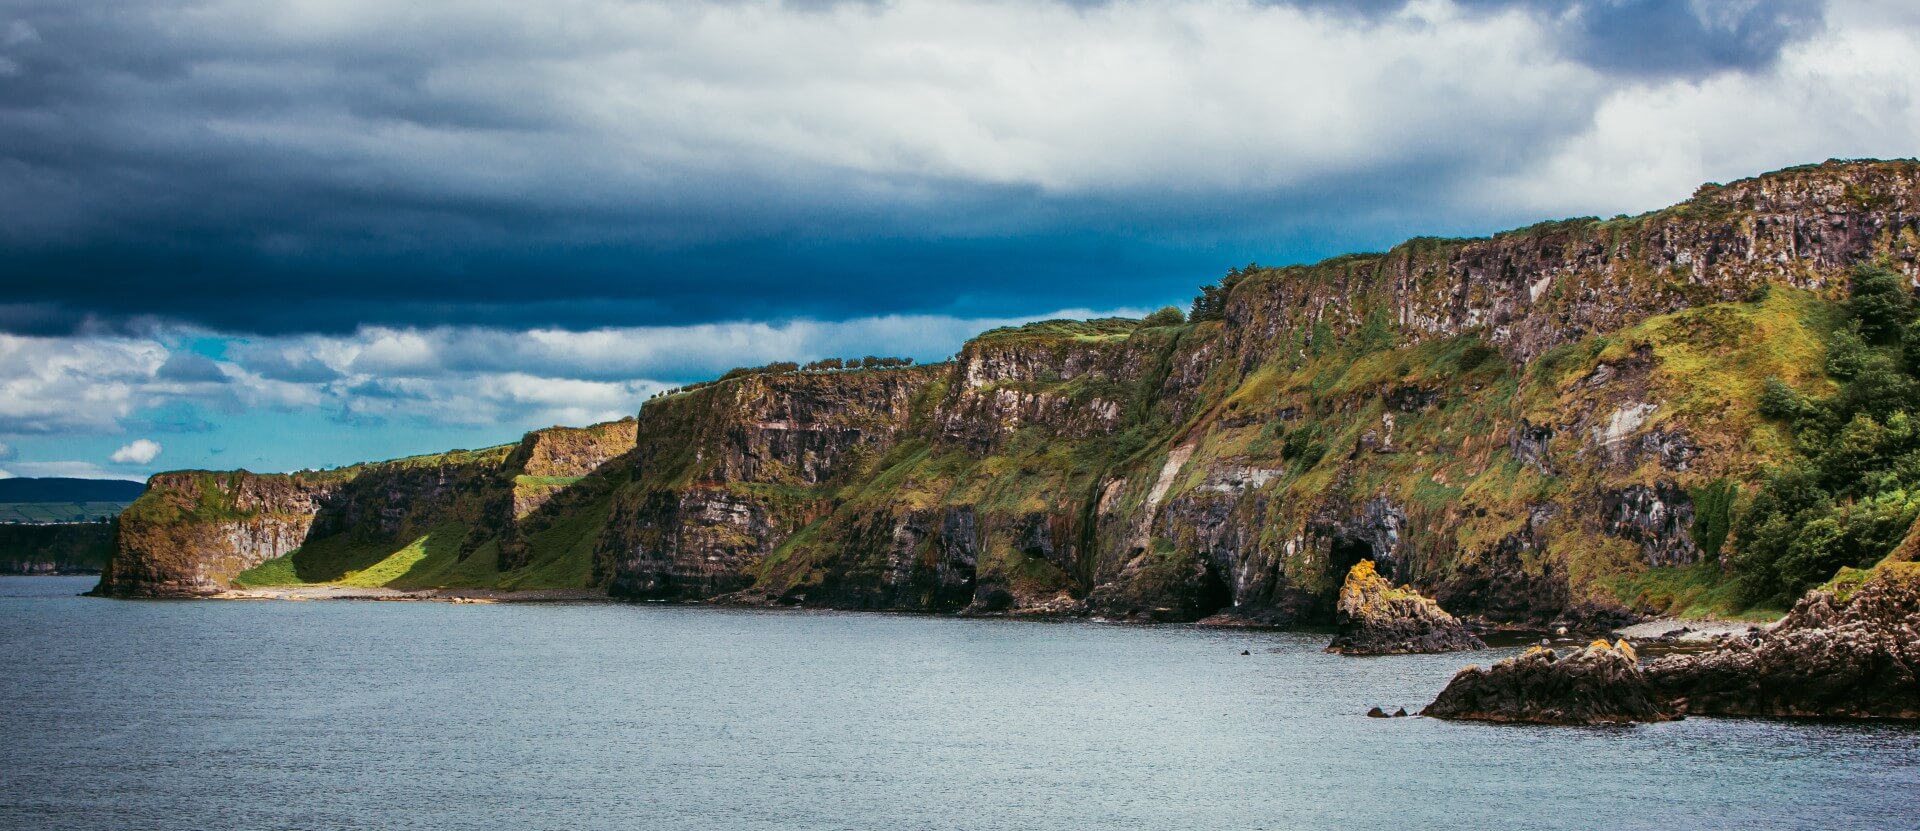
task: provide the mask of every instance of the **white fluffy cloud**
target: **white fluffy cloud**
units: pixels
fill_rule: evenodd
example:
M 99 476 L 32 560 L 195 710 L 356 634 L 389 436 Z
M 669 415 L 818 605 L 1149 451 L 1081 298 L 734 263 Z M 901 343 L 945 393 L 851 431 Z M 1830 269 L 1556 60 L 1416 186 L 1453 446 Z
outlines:
M 168 348 L 155 340 L 127 338 L 38 338 L 0 334 L 0 433 L 50 433 L 115 430 L 119 421 L 132 415 L 155 385 L 154 377 L 167 358 Z
M 844 321 L 747 322 L 673 327 L 608 328 L 578 332 L 553 329 L 523 331 L 470 327 L 410 329 L 370 327 L 353 334 L 228 339 L 205 331 L 161 330 L 146 338 L 88 336 L 56 337 L 0 336 L 0 434 L 113 434 L 141 424 L 144 412 L 172 405 L 226 412 L 253 410 L 321 411 L 346 419 L 402 419 L 441 425 L 582 424 L 632 415 L 649 395 L 676 383 L 712 377 L 729 368 L 777 361 L 884 354 L 939 361 L 982 330 L 1044 318 L 1142 314 L 1137 308 L 1105 312 L 1073 309 L 1042 315 L 1011 318 L 961 318 L 933 315 L 876 317 Z M 111 454 L 114 464 L 148 465 L 161 451 L 160 443 L 141 437 Z M 185 350 L 181 343 L 225 340 L 219 358 Z
M 141 438 L 122 446 L 111 454 L 109 459 L 112 463 L 126 465 L 145 465 L 151 463 L 162 451 L 162 446 L 153 440 Z

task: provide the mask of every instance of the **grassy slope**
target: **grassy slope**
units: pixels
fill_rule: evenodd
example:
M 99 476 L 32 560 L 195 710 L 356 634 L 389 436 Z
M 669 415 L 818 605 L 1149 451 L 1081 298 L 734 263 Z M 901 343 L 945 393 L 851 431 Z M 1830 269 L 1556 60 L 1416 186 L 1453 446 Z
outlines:
M 462 552 L 471 525 L 456 518 L 479 510 L 485 495 L 466 496 L 423 534 L 402 538 L 361 537 L 351 531 L 313 539 L 286 555 L 261 564 L 235 577 L 237 587 L 277 587 L 307 585 L 383 586 L 401 589 L 446 588 L 552 589 L 588 587 L 594 541 L 607 516 L 607 499 L 602 495 L 568 511 L 544 515 L 526 539 L 531 556 L 526 566 L 504 573 L 498 570 L 498 541 L 487 540 Z M 494 472 L 504 462 L 509 446 L 415 458 L 359 467 L 367 469 L 388 465 L 435 466 L 445 463 L 473 466 L 484 475 L 507 476 L 511 471 Z M 508 477 L 505 487 L 522 487 L 529 483 L 561 490 L 593 477 Z

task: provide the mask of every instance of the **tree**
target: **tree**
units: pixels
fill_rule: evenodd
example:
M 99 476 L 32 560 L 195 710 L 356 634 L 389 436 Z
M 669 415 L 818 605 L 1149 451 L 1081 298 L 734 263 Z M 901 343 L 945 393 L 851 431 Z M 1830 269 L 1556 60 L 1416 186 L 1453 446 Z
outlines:
M 1249 262 L 1245 267 L 1231 269 L 1217 285 L 1202 286 L 1200 295 L 1194 299 L 1192 310 L 1187 318 L 1194 322 L 1224 319 L 1227 300 L 1233 289 L 1245 279 L 1262 269 L 1258 264 Z
M 1185 316 L 1178 308 L 1171 306 L 1166 306 L 1148 315 L 1141 320 L 1141 325 L 1147 327 L 1158 327 L 1179 325 L 1185 322 Z
M 1849 283 L 1848 315 L 1859 324 L 1860 336 L 1869 343 L 1883 345 L 1897 342 L 1915 315 L 1913 298 L 1902 276 L 1888 269 L 1875 265 L 1863 265 L 1854 268 Z

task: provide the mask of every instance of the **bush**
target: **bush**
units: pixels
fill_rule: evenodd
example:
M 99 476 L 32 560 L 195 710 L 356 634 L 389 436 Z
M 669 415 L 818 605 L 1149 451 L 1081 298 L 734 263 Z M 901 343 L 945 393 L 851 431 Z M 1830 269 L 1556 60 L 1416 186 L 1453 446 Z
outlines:
M 1850 278 L 1847 310 L 1849 317 L 1858 324 L 1861 336 L 1869 343 L 1884 345 L 1897 342 L 1915 315 L 1913 297 L 1901 275 L 1878 265 L 1864 265 L 1855 268 Z
M 1759 400 L 1758 411 L 1764 417 L 1787 421 L 1791 421 L 1801 416 L 1807 409 L 1808 403 L 1804 397 L 1777 377 L 1770 377 L 1765 382 L 1764 390 Z
M 1183 324 L 1186 320 L 1185 316 L 1178 308 L 1171 306 L 1166 306 L 1148 315 L 1141 320 L 1142 326 L 1151 327 L 1173 326 Z
M 1851 379 L 1857 375 L 1865 362 L 1870 359 L 1871 353 L 1867 344 L 1857 327 L 1836 331 L 1829 340 L 1824 370 L 1831 377 L 1842 380 Z
M 1691 494 L 1695 512 L 1695 520 L 1691 530 L 1692 537 L 1701 550 L 1711 557 L 1717 558 L 1730 532 L 1733 504 L 1738 491 L 1734 482 L 1719 478 Z
M 1825 363 L 1827 374 L 1843 383 L 1834 395 L 1818 400 L 1806 398 L 1776 378 L 1767 381 L 1758 406 L 1762 416 L 1790 422 L 1801 461 L 1792 467 L 1769 474 L 1747 510 L 1738 518 L 1733 536 L 1738 550 L 1731 560 L 1751 601 L 1787 603 L 1843 568 L 1868 567 L 1890 553 L 1920 514 L 1920 433 L 1913 413 L 1920 405 L 1920 332 L 1915 332 L 1914 305 L 1903 280 L 1885 269 L 1855 269 L 1846 306 L 1847 326 L 1833 335 Z M 1697 494 L 1701 520 L 1696 526 L 1696 541 L 1706 550 L 1714 532 L 1707 512 L 1719 509 L 1717 493 Z

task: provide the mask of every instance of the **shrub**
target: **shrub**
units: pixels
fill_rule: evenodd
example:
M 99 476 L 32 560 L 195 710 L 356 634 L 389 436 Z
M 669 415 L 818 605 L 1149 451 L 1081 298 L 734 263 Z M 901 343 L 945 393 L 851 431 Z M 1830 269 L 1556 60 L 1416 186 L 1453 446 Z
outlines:
M 1148 327 L 1158 327 L 1179 325 L 1185 322 L 1186 317 L 1178 308 L 1171 306 L 1166 306 L 1148 315 L 1141 320 L 1142 325 Z
M 1864 265 L 1855 268 L 1850 278 L 1847 311 L 1850 318 L 1857 323 L 1862 337 L 1869 343 L 1884 345 L 1896 342 L 1915 316 L 1913 298 L 1902 277 L 1891 270 L 1875 265 Z

